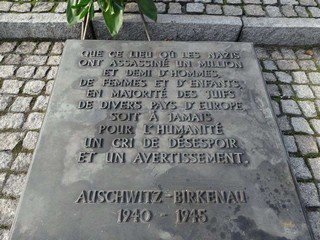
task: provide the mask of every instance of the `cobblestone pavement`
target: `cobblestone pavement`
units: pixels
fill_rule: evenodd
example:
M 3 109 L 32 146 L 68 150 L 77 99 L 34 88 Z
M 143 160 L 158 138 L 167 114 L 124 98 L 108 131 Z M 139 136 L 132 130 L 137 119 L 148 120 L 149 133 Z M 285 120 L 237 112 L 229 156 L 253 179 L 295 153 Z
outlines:
M 320 0 L 156 0 L 156 3 L 159 13 L 180 14 L 201 14 L 216 15 L 239 16 L 245 16 L 266 17 L 275 18 L 280 17 L 297 18 L 301 17 L 306 18 L 320 18 Z M 64 13 L 66 8 L 66 3 L 61 0 L 55 1 L 33 1 L 35 0 L 6 1 L 0 0 L 0 12 L 7 12 L 24 13 L 29 12 L 40 13 L 47 12 Z M 127 4 L 126 9 L 127 12 L 137 12 L 137 5 L 131 2 Z
M 62 42 L 0 42 L 0 240 L 7 240 L 21 192 L 26 179 L 26 175 L 37 140 L 55 75 L 57 70 L 63 46 Z M 307 209 L 308 216 L 316 239 L 320 239 L 320 201 L 319 197 L 320 183 L 320 114 L 320 55 L 320 48 L 307 49 L 275 48 L 262 48 L 256 47 L 256 51 L 261 63 L 268 89 L 279 124 L 282 131 L 285 144 L 290 156 L 290 163 L 298 183 L 303 202 Z

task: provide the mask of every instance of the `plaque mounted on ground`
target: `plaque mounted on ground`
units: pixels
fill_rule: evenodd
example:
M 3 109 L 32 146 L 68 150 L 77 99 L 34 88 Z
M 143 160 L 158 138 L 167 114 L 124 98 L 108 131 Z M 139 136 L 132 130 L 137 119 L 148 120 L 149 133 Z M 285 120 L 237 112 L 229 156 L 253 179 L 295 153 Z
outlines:
M 21 201 L 10 240 L 30 239 L 35 240 L 52 239 L 75 240 L 158 240 L 162 239 L 191 240 L 252 240 L 307 240 L 312 239 L 287 161 L 287 155 L 275 119 L 252 45 L 247 43 L 188 42 L 132 42 L 110 41 L 67 41 L 57 77 L 30 171 L 26 188 Z

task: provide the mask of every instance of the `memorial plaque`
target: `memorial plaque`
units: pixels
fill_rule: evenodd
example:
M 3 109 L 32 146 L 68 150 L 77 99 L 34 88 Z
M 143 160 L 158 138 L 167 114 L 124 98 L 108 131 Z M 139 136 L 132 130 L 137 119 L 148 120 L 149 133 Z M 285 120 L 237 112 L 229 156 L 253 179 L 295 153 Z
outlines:
M 288 157 L 281 138 L 252 45 L 247 43 L 187 42 L 133 42 L 111 41 L 72 41 L 67 41 L 31 168 L 11 237 L 12 240 L 161 240 L 307 240 L 312 239 L 287 161 Z

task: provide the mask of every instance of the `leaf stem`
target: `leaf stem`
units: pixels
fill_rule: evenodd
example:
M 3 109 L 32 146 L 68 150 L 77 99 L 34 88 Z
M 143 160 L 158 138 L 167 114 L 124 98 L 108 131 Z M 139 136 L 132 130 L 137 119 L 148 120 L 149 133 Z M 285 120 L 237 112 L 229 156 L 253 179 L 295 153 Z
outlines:
M 84 36 L 82 40 L 84 40 L 86 36 L 87 32 L 88 24 L 90 20 L 89 19 L 89 14 L 88 12 L 85 18 L 85 23 L 84 32 Z
M 144 16 L 141 11 L 139 11 L 141 18 L 142 19 L 144 28 L 148 41 L 151 41 L 148 30 L 147 25 L 147 23 L 144 17 Z

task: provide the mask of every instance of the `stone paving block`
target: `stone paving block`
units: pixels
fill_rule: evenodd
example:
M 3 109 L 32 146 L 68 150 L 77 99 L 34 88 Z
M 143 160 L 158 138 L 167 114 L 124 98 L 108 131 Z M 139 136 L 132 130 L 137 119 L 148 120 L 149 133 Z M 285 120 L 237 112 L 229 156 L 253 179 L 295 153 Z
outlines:
M 301 195 L 302 200 L 305 206 L 308 207 L 320 207 L 320 203 L 318 194 L 317 193 L 317 189 L 314 183 L 299 183 L 298 185 Z
M 308 9 L 313 17 L 318 18 L 320 17 L 320 11 L 319 7 L 308 7 Z
M 10 232 L 8 229 L 0 229 L 0 240 L 9 240 L 9 236 Z
M 168 13 L 173 14 L 181 14 L 182 12 L 182 7 L 180 3 L 169 3 L 169 6 Z
M 282 92 L 281 96 L 285 98 L 290 98 L 295 95 L 294 94 L 294 93 L 291 86 L 289 85 L 280 85 L 281 92 Z
M 204 4 L 200 3 L 187 3 L 186 7 L 186 11 L 189 13 L 200 13 L 204 12 L 205 6 Z
M 49 95 L 50 94 L 51 94 L 54 82 L 53 80 L 49 81 L 48 81 L 46 85 L 45 94 Z
M 5 172 L 1 173 L 0 174 L 0 189 L 1 189 L 5 181 L 5 180 L 7 173 Z M 0 240 L 1 238 L 1 232 L 0 233 Z M 1 227 L 0 229 L 1 230 Z
M 16 65 L 20 64 L 22 59 L 21 55 L 17 54 L 10 54 L 7 56 L 6 57 L 4 61 L 4 64 L 9 65 Z
M 298 70 L 299 68 L 299 67 L 298 63 L 294 60 L 279 60 L 278 59 L 277 64 L 280 70 Z
M 243 13 L 243 11 L 241 7 L 239 6 L 233 6 L 227 5 L 223 5 L 223 11 L 225 15 L 234 16 L 241 16 Z
M 220 5 L 216 5 L 210 4 L 211 5 L 207 5 L 206 8 L 206 12 L 207 14 L 220 15 L 223 13 L 222 10 L 221 6 Z
M 278 3 L 277 0 L 262 0 L 263 4 L 266 5 L 273 5 Z
M 312 176 L 309 169 L 308 168 L 303 158 L 300 158 L 290 157 L 289 160 L 290 165 L 296 178 L 299 180 L 308 180 L 312 179 Z
M 287 60 L 292 60 L 296 59 L 296 56 L 294 52 L 291 48 L 281 48 L 280 50 L 282 54 L 284 59 Z
M 315 64 L 312 60 L 301 60 L 300 59 L 299 64 L 302 70 L 317 70 L 317 68 Z
M 245 14 L 248 16 L 265 16 L 266 14 L 261 5 L 245 5 L 244 8 Z
M 311 89 L 308 85 L 293 85 L 293 88 L 298 98 L 306 99 L 310 99 L 315 98 L 315 97 Z
M 273 84 L 268 84 L 267 87 L 269 95 L 272 97 L 280 96 L 281 95 L 279 89 L 279 87 L 277 85 Z
M 0 170 L 7 169 L 9 168 L 13 157 L 12 156 L 12 152 L 8 151 L 0 151 Z M 1 185 L 0 187 L 1 189 Z
M 0 78 L 6 78 L 10 77 L 14 75 L 14 72 L 16 68 L 14 65 L 3 65 L 1 66 L 0 67 Z
M 0 53 L 8 53 L 13 51 L 17 44 L 16 42 L 4 42 L 0 44 Z
M 39 133 L 34 131 L 29 131 L 26 135 L 23 141 L 23 142 L 22 146 L 26 149 L 28 150 L 32 150 L 35 149 L 36 145 L 39 135 Z
M 3 81 L 3 82 L 1 90 L 0 88 L 0 93 L 13 94 L 18 94 L 20 90 L 20 89 L 24 82 L 23 81 L 15 80 L 7 80 Z
M 13 97 L 11 96 L 0 94 L 0 111 L 3 111 L 11 104 Z
M 301 71 L 295 71 L 297 72 L 292 72 L 293 78 L 295 83 L 304 84 L 308 83 L 309 81 L 305 72 Z
M 64 45 L 63 42 L 55 42 L 51 50 L 51 54 L 58 55 L 62 54 L 63 49 Z
M 271 59 L 274 60 L 278 60 L 283 59 L 283 57 L 281 53 L 278 49 L 273 49 L 271 52 Z
M 295 51 L 297 58 L 298 56 L 298 59 L 302 60 L 311 59 L 312 57 L 309 53 L 308 55 L 308 51 L 304 49 L 298 49 L 297 51 L 296 49 L 296 53 Z
M 58 13 L 65 13 L 66 11 L 67 5 L 68 4 L 64 2 L 60 2 L 60 4 L 59 2 L 56 8 L 55 7 L 55 12 Z
M 298 148 L 302 154 L 307 154 L 318 153 L 318 149 L 316 141 L 312 136 L 300 135 L 295 135 L 295 139 L 298 146 Z
M 305 6 L 317 6 L 317 3 L 313 0 L 299 0 L 300 4 L 300 5 Z
M 30 110 L 30 104 L 32 100 L 32 97 L 28 97 L 18 96 L 13 103 L 10 108 L 11 111 L 16 112 L 25 112 L 29 110 Z
M 308 118 L 315 117 L 317 116 L 317 113 L 315 105 L 312 101 L 298 101 L 298 103 L 302 111 L 304 116 Z
M 33 107 L 33 110 L 38 111 L 45 111 L 48 105 L 49 100 L 49 96 L 45 96 L 41 95 L 42 96 L 37 97 L 36 101 Z
M 309 124 L 306 119 L 305 119 L 301 117 L 292 117 L 291 119 L 291 123 L 295 132 L 301 133 L 314 134 L 314 131 L 311 129 Z
M 311 82 L 311 83 L 316 84 L 320 84 L 320 73 L 318 72 L 311 72 L 307 74 L 309 75 L 308 76 Z
M 52 9 L 54 5 L 54 3 L 50 2 L 37 2 L 34 6 L 32 10 L 34 12 L 49 12 L 51 9 L 52 11 Z
M 317 98 L 320 98 L 320 86 L 311 86 L 312 90 L 313 90 L 314 94 Z
M 58 67 L 54 66 L 52 67 L 51 67 L 47 74 L 47 79 L 49 80 L 54 79 L 57 73 L 58 69 Z
M 35 66 L 43 65 L 45 64 L 48 58 L 47 56 L 37 55 L 29 55 L 31 56 L 27 56 L 23 59 L 22 64 L 27 65 L 37 65 Z M 53 57 L 58 57 L 56 56 L 50 56 Z M 49 58 L 50 60 L 50 57 Z M 59 61 L 58 62 L 59 64 Z
M 266 48 L 260 47 L 255 47 L 255 51 L 258 59 L 260 60 L 265 59 L 269 59 L 270 57 L 269 53 L 267 52 Z
M 273 110 L 276 116 L 279 116 L 281 113 L 280 108 L 278 102 L 274 101 L 273 99 L 271 102 L 271 103 Z
M 23 134 L 22 134 L 18 132 L 12 132 L 14 133 L 8 132 L 3 132 L 5 133 L 0 133 L 0 151 L 3 150 L 13 150 L 14 148 L 19 142 L 22 138 Z
M 289 114 L 300 115 L 301 113 L 301 111 L 298 105 L 295 101 L 291 100 L 281 100 L 281 104 L 282 110 L 284 113 Z
M 296 145 L 294 137 L 292 136 L 283 135 L 283 138 L 284 144 L 286 148 L 289 153 L 294 153 L 298 151 L 297 145 Z
M 23 13 L 28 12 L 31 10 L 32 5 L 29 3 L 14 3 L 11 8 L 10 10 L 13 12 Z
M 32 159 L 32 153 L 24 153 L 22 152 L 21 154 L 20 152 L 14 161 L 11 167 L 11 170 L 16 171 L 23 172 L 27 172 Z
M 277 78 L 280 82 L 286 83 L 290 83 L 294 80 L 293 79 L 290 74 L 286 73 L 287 72 L 276 71 L 275 74 Z
M 285 115 L 283 116 L 281 116 L 277 118 L 277 120 L 279 127 L 281 131 L 291 131 L 292 129 L 292 127 L 287 116 Z
M 274 74 L 269 72 L 263 72 L 263 77 L 266 82 L 276 82 L 277 80 Z
M 311 119 L 310 122 L 312 126 L 315 130 L 317 134 L 320 134 L 320 119 Z
M 60 59 L 61 58 L 58 54 L 57 56 L 50 56 L 48 59 L 47 65 L 55 65 L 55 66 L 59 65 Z
M 0 129 L 18 129 L 23 125 L 24 119 L 24 114 L 22 113 L 7 113 L 7 114 L 0 116 Z
M 33 81 L 28 81 L 25 85 L 23 92 L 23 93 L 32 95 L 36 95 L 40 94 L 42 90 L 45 85 L 45 83 L 44 81 L 36 80 L 31 80 Z
M 9 226 L 12 224 L 17 206 L 17 202 L 16 200 L 8 199 L 0 199 L 0 224 L 5 226 Z
M 50 67 L 48 66 L 40 66 L 38 67 L 37 67 L 36 71 L 33 77 L 33 79 L 41 79 L 45 77 Z
M 36 47 L 36 43 L 34 42 L 22 42 L 16 49 L 16 53 L 25 54 L 31 54 L 35 48 Z
M 296 17 L 298 16 L 296 12 L 295 11 L 294 7 L 291 5 L 284 5 L 281 7 L 282 13 L 285 15 L 283 16 L 290 17 Z
M 308 216 L 311 227 L 314 235 L 315 239 L 316 240 L 320 239 L 320 212 L 319 210 L 317 211 L 308 212 Z
M 3 188 L 3 190 L 2 192 L 6 195 L 12 197 L 20 197 L 20 196 L 26 180 L 26 178 L 25 174 L 21 174 L 17 175 L 13 174 L 10 174 Z
M 307 12 L 306 7 L 300 6 L 295 6 L 295 8 L 294 8 L 300 18 L 301 17 L 305 18 L 309 17 L 308 10 Z
M 30 113 L 23 127 L 26 129 L 31 130 L 41 129 L 40 128 L 41 126 L 43 121 L 44 115 L 44 113 L 33 112 L 31 113 Z
M 166 11 L 166 4 L 161 2 L 157 3 L 155 3 L 157 10 L 158 13 L 165 13 Z
M 12 2 L 5 1 L 1 1 L 0 4 L 0 12 L 8 12 L 13 4 Z
M 276 6 L 267 6 L 266 5 L 265 10 L 268 16 L 273 17 L 281 17 L 283 16 L 281 12 L 280 13 L 280 8 Z
M 48 54 L 49 49 L 51 45 L 51 42 L 40 42 L 37 47 L 35 51 L 34 50 L 34 54 L 36 54 L 43 55 Z
M 320 180 L 320 158 L 310 158 L 309 157 L 308 162 L 311 168 L 311 170 L 315 179 L 315 180 L 319 182 Z
M 21 78 L 30 78 L 34 75 L 35 69 L 35 67 L 33 66 L 22 66 L 18 68 L 16 73 L 16 77 Z

